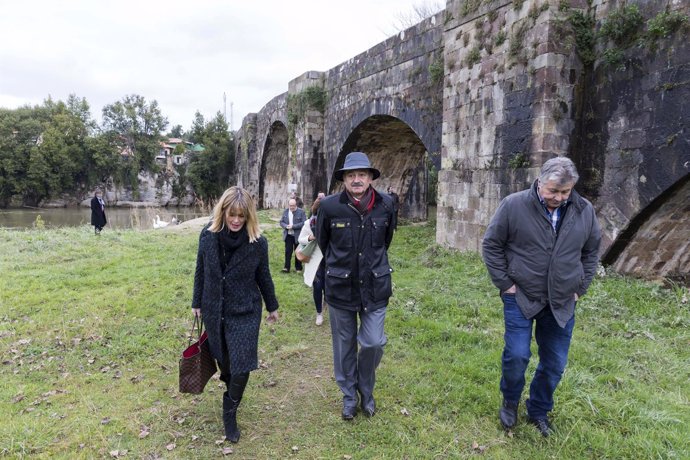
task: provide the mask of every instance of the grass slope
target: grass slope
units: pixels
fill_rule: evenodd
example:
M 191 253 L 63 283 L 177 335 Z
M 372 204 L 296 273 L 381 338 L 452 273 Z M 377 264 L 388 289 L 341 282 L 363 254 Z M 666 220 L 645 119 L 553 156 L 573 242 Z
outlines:
M 379 372 L 376 393 L 379 411 L 371 420 L 358 416 L 352 424 L 340 420 L 340 395 L 332 376 L 329 324 L 315 326 L 311 293 L 297 274 L 281 274 L 283 246 L 278 229 L 270 224 L 271 262 L 282 315 L 278 325 L 262 328 L 260 343 L 261 369 L 253 372 L 238 416 L 243 437 L 238 445 L 222 444 L 221 384 L 215 376 L 202 396 L 181 395 L 177 391 L 177 362 L 191 325 L 190 303 L 198 232 L 107 231 L 95 238 L 90 227 L 14 232 L 0 230 L 0 414 L 0 456 L 16 458 L 218 458 L 228 446 L 236 458 L 367 459 L 463 458 L 483 455 L 492 458 L 690 458 L 690 320 L 686 288 L 663 289 L 656 285 L 614 275 L 595 280 L 589 294 L 579 303 L 569 365 L 556 395 L 555 435 L 544 440 L 522 420 L 512 433 L 504 433 L 497 421 L 503 326 L 501 304 L 478 255 L 447 250 L 435 245 L 433 226 L 401 226 L 391 249 L 395 288 L 385 325 L 389 341 Z M 271 223 L 274 216 L 262 214 L 264 223 Z

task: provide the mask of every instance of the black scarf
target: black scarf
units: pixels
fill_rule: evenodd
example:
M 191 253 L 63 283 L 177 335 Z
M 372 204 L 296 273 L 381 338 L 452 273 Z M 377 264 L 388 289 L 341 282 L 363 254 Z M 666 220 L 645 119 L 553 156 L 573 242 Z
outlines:
M 245 224 L 239 231 L 235 232 L 230 231 L 225 225 L 219 233 L 219 243 L 220 257 L 219 257 L 222 270 L 224 271 L 230 260 L 237 249 L 249 241 L 247 229 Z

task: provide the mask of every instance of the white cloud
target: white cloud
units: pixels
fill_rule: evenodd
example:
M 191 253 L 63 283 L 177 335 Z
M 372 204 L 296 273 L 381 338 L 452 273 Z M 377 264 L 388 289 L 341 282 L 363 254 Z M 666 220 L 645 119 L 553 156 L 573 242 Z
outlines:
M 70 93 L 86 98 L 97 120 L 103 106 L 119 100 L 127 94 L 140 94 L 148 100 L 156 99 L 171 124 L 180 124 L 187 130 L 197 109 L 208 119 L 223 108 L 223 92 L 227 94 L 228 118 L 231 100 L 234 104 L 234 129 L 248 112 L 256 112 L 273 97 L 286 91 L 290 80 L 309 70 L 325 71 L 386 39 L 383 30 L 392 31 L 397 13 L 410 11 L 419 0 L 351 0 L 347 2 L 329 2 L 316 0 L 182 1 L 121 0 L 117 2 L 78 0 L 59 2 L 48 0 L 4 1 L 0 20 L 0 106 L 12 108 L 25 104 L 36 104 L 48 97 L 65 100 Z

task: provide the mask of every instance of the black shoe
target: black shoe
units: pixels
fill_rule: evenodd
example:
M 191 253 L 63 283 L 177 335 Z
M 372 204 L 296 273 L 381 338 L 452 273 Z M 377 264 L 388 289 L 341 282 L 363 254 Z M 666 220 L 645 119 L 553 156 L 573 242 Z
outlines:
M 548 418 L 540 418 L 538 419 L 528 418 L 528 422 L 536 426 L 538 430 L 544 437 L 548 437 L 552 432 L 552 428 Z
M 518 402 L 511 402 L 504 399 L 501 407 L 499 411 L 499 418 L 502 425 L 505 429 L 509 429 L 514 427 L 517 423 L 518 411 Z
M 356 406 L 343 406 L 342 412 L 342 416 L 343 420 L 350 420 L 354 419 L 357 410 Z
M 374 416 L 376 409 L 376 405 L 373 396 L 367 398 L 362 397 L 361 406 L 362 411 L 366 417 L 370 417 Z

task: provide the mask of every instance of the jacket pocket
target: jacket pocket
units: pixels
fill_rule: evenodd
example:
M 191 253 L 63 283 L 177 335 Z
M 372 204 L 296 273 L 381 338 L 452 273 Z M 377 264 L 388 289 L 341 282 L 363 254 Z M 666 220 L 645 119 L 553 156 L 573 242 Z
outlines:
M 389 265 L 383 265 L 382 266 L 372 269 L 372 297 L 375 302 L 387 300 L 392 296 L 392 279 L 391 274 L 393 270 Z
M 352 223 L 350 219 L 339 219 L 330 219 L 330 239 L 332 245 L 338 248 L 349 248 L 353 246 L 353 234 Z
M 386 234 L 389 223 L 387 218 L 371 218 L 371 241 L 372 247 L 381 247 L 385 245 Z
M 351 284 L 351 271 L 349 270 L 336 268 L 329 268 L 326 270 L 325 289 L 327 296 L 339 302 L 348 303 L 352 301 Z

